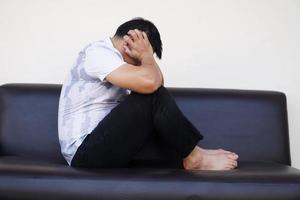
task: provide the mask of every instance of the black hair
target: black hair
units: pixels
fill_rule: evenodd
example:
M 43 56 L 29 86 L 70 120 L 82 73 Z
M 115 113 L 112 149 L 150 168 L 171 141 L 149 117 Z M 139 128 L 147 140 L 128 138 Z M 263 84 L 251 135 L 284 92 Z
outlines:
M 144 31 L 147 35 L 150 43 L 152 47 L 154 52 L 160 60 L 162 56 L 162 43 L 159 32 L 155 25 L 151 22 L 142 18 L 135 18 L 122 24 L 118 27 L 116 31 L 115 36 L 120 37 L 126 36 L 129 30 L 137 29 L 141 31 Z

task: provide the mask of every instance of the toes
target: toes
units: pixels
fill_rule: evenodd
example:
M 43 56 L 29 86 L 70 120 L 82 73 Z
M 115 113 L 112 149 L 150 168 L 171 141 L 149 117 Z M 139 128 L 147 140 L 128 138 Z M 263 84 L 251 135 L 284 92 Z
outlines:
M 228 170 L 232 170 L 234 168 L 231 166 L 227 166 L 223 169 Z
M 233 155 L 238 158 L 239 157 L 236 153 L 226 150 L 225 150 L 221 148 L 217 150 L 221 151 L 224 152 L 224 153 Z
M 235 159 L 239 158 L 238 157 L 238 155 L 236 153 L 228 151 L 224 151 L 222 152 L 228 155 L 230 155 L 236 158 Z
M 225 167 L 232 169 L 236 168 L 235 167 L 235 165 L 231 163 L 229 164 Z
M 230 159 L 237 160 L 238 159 L 238 155 L 236 154 L 230 154 L 226 156 Z
M 235 167 L 237 167 L 237 161 L 231 161 L 230 164 Z
M 238 164 L 237 161 L 234 161 L 234 165 L 236 168 Z
M 226 158 L 233 160 L 235 160 L 236 157 L 234 156 L 236 155 L 230 154 L 226 156 L 228 157 Z

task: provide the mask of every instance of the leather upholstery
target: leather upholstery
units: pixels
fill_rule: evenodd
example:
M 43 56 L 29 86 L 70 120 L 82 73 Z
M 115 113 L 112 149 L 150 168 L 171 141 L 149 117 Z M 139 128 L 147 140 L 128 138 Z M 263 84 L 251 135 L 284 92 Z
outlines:
M 284 93 L 271 91 L 186 88 L 167 88 L 174 97 L 182 111 L 200 131 L 204 138 L 200 143 L 201 147 L 212 148 L 222 148 L 234 151 L 239 154 L 239 167 L 231 171 L 190 171 L 178 168 L 167 167 L 174 155 L 170 148 L 160 143 L 158 139 L 153 137 L 134 158 L 131 167 L 127 168 L 95 169 L 81 169 L 69 167 L 61 155 L 57 135 L 57 119 L 58 103 L 61 85 L 55 84 L 8 84 L 0 86 L 0 199 L 266 199 L 300 199 L 300 170 L 291 167 L 289 142 L 286 97 Z
M 60 90 L 60 85 L 42 85 L 20 84 L 22 85 L 12 84 L 1 86 L 0 93 L 0 108 L 1 132 L 0 130 L 1 138 L 1 154 L 6 155 L 25 156 L 40 159 L 52 160 L 61 163 L 66 163 L 60 153 L 60 149 L 58 139 L 57 121 L 58 105 Z

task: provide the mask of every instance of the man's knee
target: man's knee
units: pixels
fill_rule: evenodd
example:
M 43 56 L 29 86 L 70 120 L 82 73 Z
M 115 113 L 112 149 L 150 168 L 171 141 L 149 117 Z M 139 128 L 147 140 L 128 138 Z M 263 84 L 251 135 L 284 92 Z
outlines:
M 171 96 L 168 90 L 162 85 L 154 92 L 158 94 L 159 97 L 161 95 L 170 97 Z
M 166 91 L 167 89 L 162 85 L 155 91 Z
M 162 102 L 169 101 L 173 99 L 168 90 L 162 85 L 159 88 L 152 93 L 145 94 L 141 93 L 131 92 L 131 94 L 130 94 L 132 97 L 128 99 L 134 99 L 134 101 L 140 100 L 145 103 L 147 102 L 147 100 L 153 101 L 155 99 L 160 102 Z
M 131 92 L 132 95 L 143 95 L 147 96 L 152 95 L 156 93 L 168 92 L 166 88 L 162 85 L 161 86 L 151 93 L 139 93 L 132 91 Z
M 158 88 L 156 88 L 158 89 L 153 92 L 154 93 L 168 93 L 168 90 L 162 85 Z
M 153 94 L 153 98 L 160 102 L 161 103 L 165 104 L 162 102 L 170 102 L 170 101 L 174 102 L 174 98 L 173 97 L 166 88 L 162 85 L 153 93 L 151 94 Z

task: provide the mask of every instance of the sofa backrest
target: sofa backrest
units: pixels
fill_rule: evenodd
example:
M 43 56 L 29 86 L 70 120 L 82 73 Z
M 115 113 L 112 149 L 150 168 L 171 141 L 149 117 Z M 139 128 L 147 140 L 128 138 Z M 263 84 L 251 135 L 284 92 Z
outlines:
M 176 99 L 177 104 L 190 120 L 200 131 L 204 135 L 204 139 L 199 142 L 200 146 L 207 148 L 220 148 L 231 150 L 237 153 L 240 161 L 260 161 L 273 162 L 291 165 L 289 137 L 287 111 L 286 96 L 284 93 L 275 91 L 251 90 L 221 89 L 173 88 L 168 88 Z
M 205 148 L 222 148 L 234 151 L 240 156 L 239 161 L 268 161 L 291 165 L 289 142 L 287 114 L 286 97 L 284 93 L 272 91 L 215 89 L 185 88 L 175 88 L 167 87 L 185 116 L 196 126 L 204 137 L 204 139 L 200 141 L 200 145 Z M 9 155 L 27 157 L 38 159 L 46 160 L 58 163 L 66 163 L 60 152 L 57 129 L 57 121 L 58 105 L 61 85 L 57 84 L 23 84 L 7 84 L 0 86 L 0 151 L 1 155 Z
M 60 152 L 60 148 L 58 138 L 57 118 L 59 97 L 61 86 L 54 84 L 5 84 L 0 87 L 0 154 L 5 155 L 21 156 L 66 163 Z

